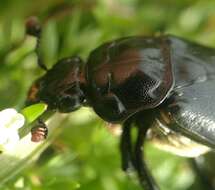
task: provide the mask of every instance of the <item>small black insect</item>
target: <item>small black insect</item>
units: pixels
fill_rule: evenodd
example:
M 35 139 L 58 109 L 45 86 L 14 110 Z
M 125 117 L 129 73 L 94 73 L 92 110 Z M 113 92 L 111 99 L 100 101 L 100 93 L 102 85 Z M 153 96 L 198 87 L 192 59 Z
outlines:
M 38 122 L 36 126 L 31 129 L 31 136 L 32 134 L 31 141 L 34 142 L 39 142 L 44 140 L 44 138 L 45 140 L 48 134 L 48 129 L 43 121 L 39 120 L 38 121 Z
M 48 104 L 49 109 L 61 112 L 71 112 L 76 110 L 83 105 L 92 107 L 97 114 L 103 119 L 111 123 L 121 123 L 123 126 L 120 148 L 122 157 L 122 167 L 125 171 L 132 167 L 136 172 L 139 178 L 140 183 L 145 190 L 155 190 L 159 189 L 151 175 L 144 160 L 143 151 L 142 147 L 145 139 L 149 139 L 160 147 L 180 155 L 190 157 L 194 157 L 207 152 L 211 148 L 215 148 L 215 73 L 215 49 L 210 48 L 170 35 L 164 35 L 157 37 L 146 37 L 138 36 L 123 38 L 103 44 L 91 52 L 88 59 L 85 64 L 79 57 L 74 56 L 60 60 L 40 78 L 33 84 L 29 92 L 28 99 L 28 103 L 44 102 Z M 37 29 L 29 29 L 28 33 L 39 38 L 41 30 L 36 23 Z M 131 140 L 131 132 L 133 125 L 138 131 L 135 141 Z M 38 58 L 39 65 L 46 70 L 40 59 Z M 32 20 L 28 26 L 34 26 Z

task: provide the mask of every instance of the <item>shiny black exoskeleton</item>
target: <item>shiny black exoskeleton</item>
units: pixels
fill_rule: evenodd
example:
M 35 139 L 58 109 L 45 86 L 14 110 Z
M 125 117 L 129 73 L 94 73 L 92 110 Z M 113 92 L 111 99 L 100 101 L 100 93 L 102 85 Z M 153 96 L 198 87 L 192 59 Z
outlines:
M 143 158 L 142 147 L 145 139 L 149 139 L 160 147 L 176 153 L 183 156 L 194 157 L 206 152 L 211 148 L 215 148 L 215 105 L 211 102 L 215 102 L 215 50 L 171 35 L 166 35 L 157 37 L 147 37 L 137 36 L 118 39 L 111 42 L 105 43 L 91 52 L 88 59 L 85 64 L 79 57 L 75 56 L 58 61 L 55 65 L 33 84 L 29 92 L 28 99 L 28 103 L 44 102 L 48 104 L 49 109 L 56 110 L 60 112 L 71 112 L 79 108 L 83 105 L 92 107 L 99 116 L 106 121 L 113 123 L 121 123 L 123 126 L 123 130 L 120 147 L 122 158 L 122 166 L 124 170 L 132 168 L 137 172 L 141 185 L 147 190 L 154 190 L 159 189 L 149 172 Z M 131 140 L 131 134 L 132 126 L 137 126 L 138 134 L 135 142 Z

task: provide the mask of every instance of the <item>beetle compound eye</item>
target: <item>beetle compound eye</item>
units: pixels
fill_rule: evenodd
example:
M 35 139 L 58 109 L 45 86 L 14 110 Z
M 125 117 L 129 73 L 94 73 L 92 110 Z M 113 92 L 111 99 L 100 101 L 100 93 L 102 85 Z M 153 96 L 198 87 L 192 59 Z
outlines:
M 64 96 L 60 99 L 58 107 L 60 112 L 64 112 L 65 113 L 73 111 L 77 109 L 81 106 L 81 103 L 78 96 L 71 96 L 67 95 L 65 96 Z
M 84 95 L 78 84 L 75 84 L 71 86 L 71 87 L 64 91 L 64 92 L 61 98 L 60 99 L 60 110 L 66 110 L 63 112 L 69 112 L 75 110 L 80 107 L 82 103 L 84 100 Z

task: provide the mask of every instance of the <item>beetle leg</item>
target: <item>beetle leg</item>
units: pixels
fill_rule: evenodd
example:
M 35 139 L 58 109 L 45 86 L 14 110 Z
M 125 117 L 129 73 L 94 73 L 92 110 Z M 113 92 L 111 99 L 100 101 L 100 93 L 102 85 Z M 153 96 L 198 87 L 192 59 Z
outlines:
M 37 57 L 37 63 L 40 68 L 46 71 L 48 70 L 46 66 L 43 62 L 42 57 L 40 50 L 41 30 L 42 32 L 41 25 L 36 17 L 31 17 L 27 20 L 26 25 L 26 33 L 29 35 L 36 37 L 36 46 L 35 50 Z
M 155 181 L 151 175 L 149 170 L 148 169 L 143 157 L 143 146 L 142 148 L 145 138 L 147 129 L 141 126 L 138 126 L 138 134 L 135 146 L 135 153 L 134 165 L 138 175 L 140 184 L 141 184 L 144 189 L 145 190 L 157 190 L 159 189 Z
M 123 126 L 123 132 L 122 132 L 120 145 L 121 157 L 122 168 L 125 172 L 126 171 L 131 167 L 132 163 L 132 149 L 131 136 L 130 132 L 131 134 L 132 121 L 128 119 L 129 120 L 126 120 Z

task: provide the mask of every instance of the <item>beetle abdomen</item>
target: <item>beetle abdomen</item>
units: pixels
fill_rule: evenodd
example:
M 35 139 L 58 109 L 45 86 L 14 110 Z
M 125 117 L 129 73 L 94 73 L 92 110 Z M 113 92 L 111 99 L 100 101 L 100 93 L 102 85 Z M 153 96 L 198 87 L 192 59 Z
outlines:
M 209 151 L 210 151 L 210 148 L 191 139 L 180 133 L 173 130 L 160 121 L 157 119 L 147 133 L 147 139 L 151 142 L 157 147 L 168 152 L 170 152 L 177 155 L 185 157 L 196 157 Z

